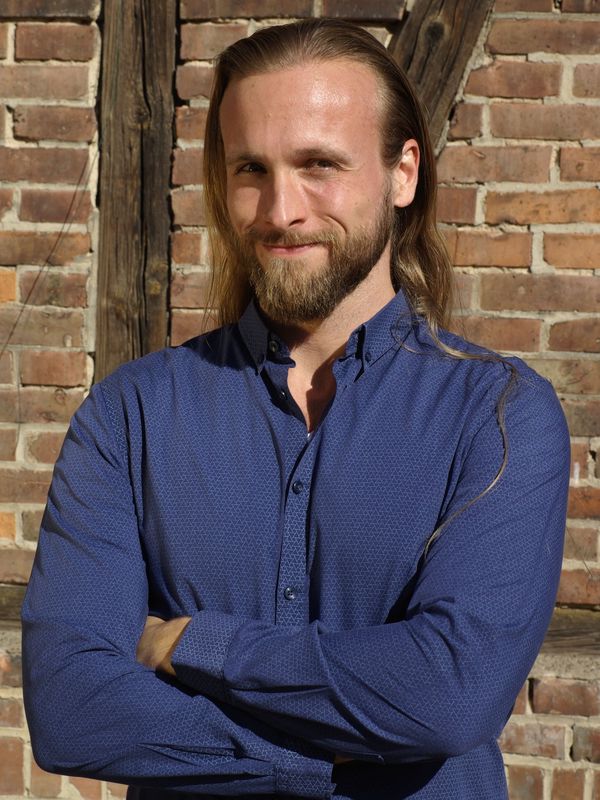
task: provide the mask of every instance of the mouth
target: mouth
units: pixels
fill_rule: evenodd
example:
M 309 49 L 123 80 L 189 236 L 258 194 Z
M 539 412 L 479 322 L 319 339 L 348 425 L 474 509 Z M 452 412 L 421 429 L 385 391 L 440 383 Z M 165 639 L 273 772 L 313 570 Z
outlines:
M 294 245 L 268 244 L 261 242 L 260 245 L 269 255 L 281 257 L 291 257 L 304 255 L 312 249 L 320 245 L 317 241 Z

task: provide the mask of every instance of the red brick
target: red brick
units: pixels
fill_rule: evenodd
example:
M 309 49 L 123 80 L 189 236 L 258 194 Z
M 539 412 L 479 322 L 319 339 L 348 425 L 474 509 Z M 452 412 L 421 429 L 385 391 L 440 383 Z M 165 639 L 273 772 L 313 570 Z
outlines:
M 82 389 L 72 389 L 37 387 L 25 387 L 18 390 L 0 390 L 0 421 L 9 422 L 29 422 L 36 423 L 59 422 L 64 423 L 68 422 L 83 400 L 84 394 Z M 37 502 L 32 497 L 26 502 Z
M 559 94 L 562 71 L 561 65 L 532 62 L 518 62 L 497 60 L 493 64 L 474 70 L 470 75 L 466 85 L 465 93 L 490 97 L 525 98 L 542 98 L 546 96 L 554 96 Z
M 354 20 L 376 20 L 380 19 L 391 20 L 401 19 L 407 0 L 379 0 L 375 3 L 365 3 L 358 0 L 322 0 L 321 12 L 324 17 L 341 17 Z
M 63 18 L 96 19 L 99 10 L 97 0 L 54 0 L 50 2 L 46 0 L 2 0 L 2 12 L 4 17 L 17 19 L 28 18 Z
M 35 551 L 12 548 L 3 548 L 0 563 L 0 582 L 14 584 L 26 584 L 29 579 Z
M 20 655 L 7 652 L 0 648 L 0 686 L 13 688 L 22 686 L 22 664 Z M 0 765 L 3 763 L 1 759 L 5 756 L 0 748 Z M 0 794 L 2 794 L 1 785 L 0 779 Z
M 562 0 L 562 4 L 561 8 L 563 13 L 600 13 L 600 0 Z
M 23 181 L 35 183 L 59 183 L 78 184 L 81 180 L 88 163 L 88 154 L 87 149 L 47 148 L 12 148 L 0 147 L 0 180 L 7 182 L 14 182 Z
M 203 149 L 199 148 L 191 148 L 186 150 L 178 149 L 174 151 L 174 158 L 172 176 L 172 181 L 175 186 L 189 185 L 194 184 L 202 184 L 203 180 Z
M 507 765 L 507 771 L 509 786 L 509 792 L 511 800 L 543 800 L 543 770 L 537 767 L 516 765 Z
M 4 188 L 0 190 L 0 219 L 12 208 L 13 202 L 13 190 Z
M 79 273 L 65 273 L 50 269 L 43 270 L 29 270 L 20 272 L 19 279 L 19 289 L 21 301 L 30 305 L 50 305 L 62 307 L 87 307 L 87 275 Z
M 100 781 L 78 777 L 70 777 L 68 780 L 71 785 L 76 789 L 84 800 L 101 800 L 102 792 L 102 785 Z
M 551 381 L 557 393 L 582 394 L 600 394 L 600 360 L 584 359 L 528 359 L 528 364 L 539 373 Z
M 454 266 L 486 266 L 509 267 L 528 267 L 531 262 L 531 233 L 504 233 L 494 230 L 453 230 L 446 233 L 447 246 Z
M 476 188 L 452 187 L 438 187 L 437 198 L 437 208 L 436 212 L 438 221 L 447 223 L 468 224 L 473 224 L 475 221 L 477 192 Z
M 551 350 L 586 352 L 600 352 L 600 320 L 596 318 L 590 318 L 556 323 L 552 325 L 550 330 L 549 345 Z
M 496 0 L 494 7 L 494 13 L 526 12 L 531 11 L 536 12 L 544 12 L 553 11 L 554 7 L 554 0 Z
M 16 26 L 15 57 L 16 61 L 31 60 L 88 61 L 94 57 L 96 34 L 95 29 L 89 25 L 38 23 L 23 23 Z
M 579 97 L 595 98 L 600 97 L 600 64 L 580 64 L 575 67 L 574 73 L 573 94 Z
M 550 677 L 533 681 L 532 711 L 537 714 L 556 714 L 590 716 L 600 714 L 600 683 L 596 681 L 572 680 Z
M 514 705 L 512 713 L 518 715 L 525 714 L 527 710 L 529 690 L 529 683 L 530 682 L 526 681 L 519 692 Z
M 552 771 L 552 789 L 551 800 L 583 800 L 584 796 L 585 780 L 585 772 L 582 770 L 556 769 Z
M 0 96 L 7 98 L 38 98 L 51 99 L 63 101 L 84 99 L 88 94 L 88 68 L 83 66 L 59 65 L 40 65 L 18 64 L 16 65 L 0 65 Z
M 204 139 L 206 121 L 208 108 L 202 107 L 197 107 L 181 106 L 176 109 L 176 134 L 178 139 L 185 140 L 193 140 Z
M 592 20 L 557 19 L 512 20 L 496 19 L 492 24 L 487 43 L 488 50 L 493 53 L 520 54 L 543 52 L 554 54 L 600 54 L 600 21 Z
M 493 224 L 505 223 L 520 224 L 589 222 L 600 222 L 600 189 L 565 190 L 540 192 L 488 192 L 486 200 L 486 222 Z
M 22 705 L 21 701 L 15 698 L 0 698 L 0 726 L 11 727 L 21 727 L 23 724 L 23 718 Z
M 582 486 L 580 487 L 571 487 L 569 494 L 569 503 L 568 516 L 574 518 L 600 518 L 600 488 L 589 486 Z
M 45 503 L 52 474 L 51 470 L 47 470 L 3 467 L 0 471 L 0 494 L 1 502 Z M 14 564 L 9 568 L 8 558 L 3 558 L 2 563 L 3 574 L 6 576 L 11 570 L 17 575 L 29 575 L 30 564 L 32 551 L 13 551 L 21 555 L 14 557 Z
M 23 743 L 20 739 L 8 738 L 0 738 L 0 763 L 3 767 L 0 771 L 0 794 L 24 796 L 23 768 Z
M 595 269 L 600 268 L 600 235 L 586 234 L 546 234 L 544 236 L 544 258 L 550 264 L 562 268 L 572 268 Z
M 21 352 L 20 361 L 20 376 L 22 384 L 61 386 L 71 387 L 86 385 L 86 354 L 80 351 L 66 350 L 55 351 L 41 350 L 29 350 Z
M 185 232 L 175 232 L 172 236 L 172 243 L 171 254 L 174 262 L 180 264 L 191 264 L 198 265 L 201 261 L 202 238 L 200 234 Z
M 500 350 L 510 352 L 525 352 L 538 351 L 540 347 L 540 341 L 541 321 L 536 319 L 510 318 L 498 318 L 475 316 L 467 317 L 454 317 L 451 329 L 468 340 L 493 350 Z
M 531 103 L 492 103 L 490 109 L 490 125 L 492 134 L 497 137 L 510 139 L 575 140 L 600 138 L 600 115 L 594 106 L 580 104 L 564 105 L 546 105 Z
M 0 540 L 14 542 L 16 538 L 16 516 L 14 512 L 0 512 Z
M 568 728 L 564 726 L 544 724 L 536 721 L 526 722 L 511 720 L 506 726 L 499 740 L 500 747 L 504 753 L 539 756 L 550 758 L 564 759 L 566 755 L 565 735 Z
M 533 275 L 509 273 L 482 276 L 482 308 L 498 310 L 547 311 L 557 310 L 597 312 L 600 302 L 600 283 L 595 277 L 552 275 Z
M 453 308 L 459 311 L 463 311 L 471 309 L 473 305 L 473 294 L 474 288 L 477 283 L 477 277 L 473 275 L 454 270 L 454 295 L 453 299 L 454 303 Z
M 25 436 L 27 460 L 43 464 L 54 464 L 60 452 L 65 436 L 65 432 L 41 432 L 29 433 Z
M 573 731 L 573 759 L 576 761 L 590 761 L 596 763 L 600 763 L 600 728 L 588 727 L 575 725 Z
M 43 510 L 25 510 L 21 514 L 23 536 L 26 541 L 30 541 L 37 542 L 39 531 L 43 514 Z
M 210 60 L 231 44 L 248 35 L 248 23 L 205 23 L 203 24 L 186 24 L 181 27 L 181 50 L 180 55 L 183 60 Z
M 182 19 L 201 19 L 237 17 L 257 18 L 264 17 L 306 17 L 312 15 L 312 0 L 182 0 L 180 13 Z
M 565 558 L 583 561 L 591 560 L 597 561 L 599 553 L 599 531 L 593 528 L 578 528 L 571 525 L 567 527 L 567 533 L 565 541 Z
M 175 309 L 172 314 L 171 321 L 171 327 L 170 342 L 173 347 L 206 331 L 212 330 L 218 326 L 213 313 L 202 310 L 194 310 L 192 311 Z
M 49 309 L 40 309 L 32 307 L 19 308 L 13 307 L 0 308 L 0 340 L 6 342 L 10 338 L 10 345 L 39 345 L 47 347 L 73 346 L 78 347 L 82 346 L 82 330 L 84 321 L 82 312 L 77 310 Z
M 200 226 L 205 224 L 205 219 L 203 197 L 202 191 L 196 190 L 177 190 L 172 193 L 172 205 L 175 224 L 186 226 Z
M 89 234 L 77 233 L 37 233 L 22 231 L 0 231 L 0 264 L 8 266 L 21 265 L 63 265 L 73 262 L 79 257 L 85 255 L 90 251 L 91 243 Z
M 0 428 L 0 461 L 14 461 L 17 442 L 17 428 Z
M 180 271 L 176 271 L 173 276 L 170 295 L 172 308 L 204 308 L 207 304 L 211 277 L 211 273 L 207 271 L 183 273 Z
M 21 195 L 20 219 L 25 221 L 42 222 L 51 222 L 64 224 L 75 223 L 84 223 L 88 222 L 92 212 L 92 203 L 89 191 L 71 191 L 57 190 L 53 191 L 32 189 L 23 189 Z
M 196 64 L 185 64 L 178 67 L 176 75 L 176 86 L 179 97 L 184 100 L 200 97 L 209 98 L 211 91 L 213 76 L 213 69 L 210 65 Z
M 31 792 L 33 796 L 43 798 L 52 798 L 56 797 L 60 794 L 62 781 L 61 776 L 45 772 L 32 759 L 31 766 Z
M 8 45 L 8 39 L 9 27 L 7 23 L 0 23 L 0 59 L 5 59 L 7 55 Z
M 561 180 L 594 181 L 600 180 L 600 147 L 588 147 L 584 148 L 578 147 L 570 147 L 566 148 L 561 148 L 560 155 Z
M 450 123 L 449 132 L 449 139 L 466 139 L 475 138 L 481 135 L 482 125 L 482 112 L 483 106 L 478 104 L 463 103 L 457 105 L 454 110 Z
M 13 355 L 11 351 L 5 350 L 0 356 L 0 383 L 14 383 L 13 363 Z
M 14 301 L 16 298 L 16 271 L 13 269 L 0 269 L 0 303 L 5 303 Z
M 600 400 L 572 398 L 563 398 L 562 403 L 570 430 L 572 436 L 596 436 L 600 428 Z M 574 513 L 570 516 L 579 516 Z
M 458 145 L 445 148 L 441 155 L 438 167 L 440 182 L 477 182 L 500 181 L 543 182 L 548 180 L 552 153 L 552 147 L 525 146 L 521 147 L 501 146 L 494 147 L 467 145 Z
M 600 798 L 600 771 L 595 771 L 591 774 L 593 775 L 592 782 L 592 794 L 591 796 L 592 800 L 597 800 L 597 798 Z
M 52 140 L 70 142 L 91 142 L 97 130 L 95 111 L 93 108 L 82 108 L 51 106 L 44 107 L 30 106 L 17 106 L 14 111 L 14 134 L 16 139 L 32 141 Z

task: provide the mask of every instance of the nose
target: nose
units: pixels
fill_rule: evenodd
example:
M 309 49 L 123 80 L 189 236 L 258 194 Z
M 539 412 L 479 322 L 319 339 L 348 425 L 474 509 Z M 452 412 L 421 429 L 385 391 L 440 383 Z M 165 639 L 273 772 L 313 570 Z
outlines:
M 304 222 L 307 215 L 307 206 L 306 197 L 296 176 L 288 171 L 271 174 L 270 180 L 266 181 L 260 202 L 260 215 L 264 223 L 271 227 L 282 230 Z

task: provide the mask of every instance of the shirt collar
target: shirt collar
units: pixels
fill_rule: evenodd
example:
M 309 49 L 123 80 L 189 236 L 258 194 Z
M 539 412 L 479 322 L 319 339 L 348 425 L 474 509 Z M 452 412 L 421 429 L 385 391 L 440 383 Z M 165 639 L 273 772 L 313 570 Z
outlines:
M 415 325 L 417 318 L 410 307 L 401 289 L 391 300 L 370 319 L 356 328 L 349 337 L 346 347 L 345 356 L 354 356 L 361 359 L 364 371 L 392 347 L 401 345 Z M 268 329 L 253 298 L 238 322 L 239 331 L 258 372 L 262 369 L 268 353 L 275 354 L 280 358 L 289 358 L 289 351 L 285 343 Z

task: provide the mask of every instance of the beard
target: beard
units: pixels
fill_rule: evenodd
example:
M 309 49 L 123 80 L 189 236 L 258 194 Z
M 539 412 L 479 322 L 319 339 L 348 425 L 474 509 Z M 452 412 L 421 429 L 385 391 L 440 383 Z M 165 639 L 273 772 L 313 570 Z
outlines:
M 330 315 L 340 302 L 366 278 L 380 258 L 391 237 L 394 223 L 394 207 L 391 200 L 391 191 L 388 189 L 371 228 L 363 227 L 352 233 L 342 242 L 337 233 L 327 230 L 309 234 L 277 231 L 260 232 L 253 227 L 238 240 L 239 255 L 261 310 L 275 323 L 298 323 L 324 319 Z M 272 257 L 264 264 L 256 257 L 256 242 L 271 245 L 292 246 L 319 243 L 327 249 L 325 263 L 312 270 L 304 259 Z

